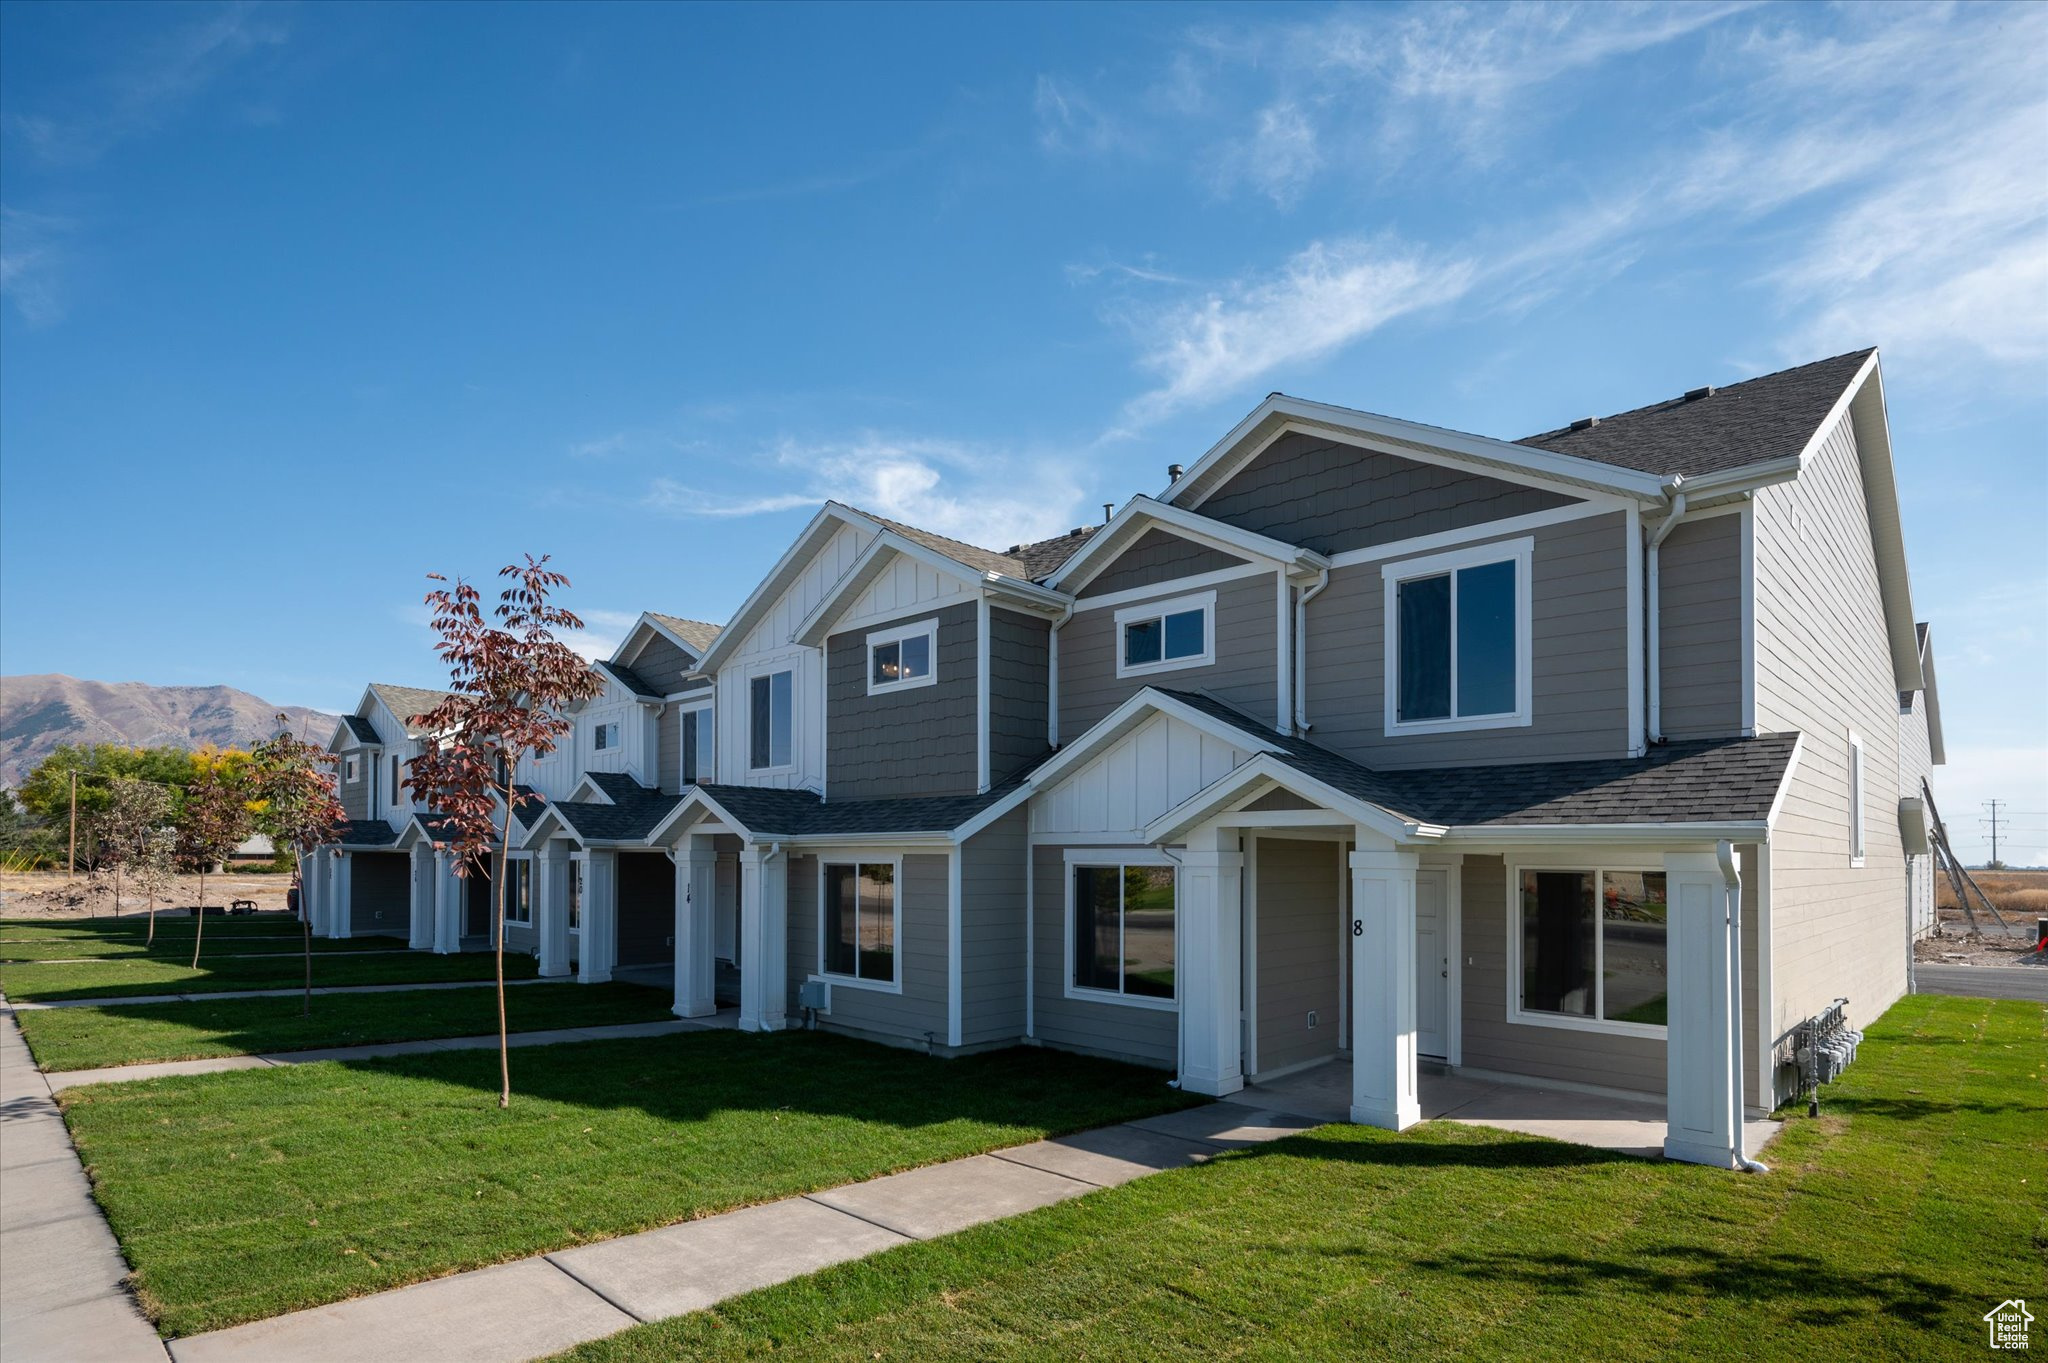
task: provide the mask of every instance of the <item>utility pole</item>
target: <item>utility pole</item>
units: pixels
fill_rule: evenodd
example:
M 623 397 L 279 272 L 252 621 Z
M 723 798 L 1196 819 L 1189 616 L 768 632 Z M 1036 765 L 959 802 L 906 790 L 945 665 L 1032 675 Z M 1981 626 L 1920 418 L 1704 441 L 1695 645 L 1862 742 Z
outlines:
M 69 849 L 67 859 L 67 877 L 75 877 L 76 844 L 77 840 L 77 807 L 76 803 L 77 785 L 77 774 L 75 770 L 70 773 L 69 820 Z
M 1999 811 L 2001 806 L 2010 803 L 1993 799 L 1985 802 L 1988 815 L 1987 821 L 1990 827 L 1991 855 L 1989 866 L 1993 869 L 2001 869 L 2002 865 L 1999 855 L 1999 839 L 2001 822 L 2009 823 L 2009 819 L 2001 819 Z

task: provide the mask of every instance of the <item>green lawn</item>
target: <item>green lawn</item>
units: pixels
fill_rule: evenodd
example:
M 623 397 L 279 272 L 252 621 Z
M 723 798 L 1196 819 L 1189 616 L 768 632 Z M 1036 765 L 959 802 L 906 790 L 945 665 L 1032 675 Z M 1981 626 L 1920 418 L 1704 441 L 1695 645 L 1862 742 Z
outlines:
M 122 915 L 64 919 L 0 918 L 0 942 L 78 938 L 112 939 L 141 938 L 148 934 L 148 914 L 132 906 Z M 298 921 L 287 913 L 273 911 L 243 916 L 208 915 L 205 935 L 266 935 L 299 936 Z M 198 921 L 188 914 L 160 910 L 155 924 L 159 940 L 168 932 L 194 933 Z
M 749 1036 L 723 1031 L 537 1048 L 512 1053 L 514 1105 L 499 1112 L 495 1052 L 459 1052 L 91 1086 L 61 1093 L 66 1118 L 146 1304 L 166 1334 L 185 1335 L 435 1276 L 1176 1107 L 1193 1100 L 1167 1088 L 1160 1073 L 1029 1048 L 947 1061 L 823 1034 Z
M 182 960 L 190 962 L 195 938 L 189 928 L 176 934 L 160 930 L 152 944 L 137 935 L 114 937 L 71 937 L 53 941 L 0 939 L 0 964 L 79 960 Z M 217 936 L 210 924 L 202 948 L 202 960 L 211 955 L 304 955 L 305 943 L 301 936 L 276 933 Z M 315 936 L 311 945 L 315 956 L 408 949 L 405 937 L 369 936 L 335 940 Z
M 311 1017 L 303 1016 L 300 997 L 181 1001 L 166 1004 L 31 1010 L 16 1015 L 39 1065 L 47 1071 L 496 1033 L 496 991 L 487 988 L 314 997 Z M 671 1017 L 673 999 L 667 991 L 622 983 L 592 986 L 564 983 L 525 986 L 507 991 L 507 1018 L 512 1031 L 526 1031 L 661 1020 Z
M 1775 1172 L 1757 1177 L 1644 1161 L 1482 1129 L 1431 1123 L 1403 1135 L 1339 1126 L 817 1274 L 571 1351 L 574 1363 L 654 1363 L 683 1358 L 1145 1360 L 1157 1358 L 1338 1359 L 1877 1359 L 1986 1357 L 1983 1313 L 2007 1298 L 2048 1299 L 2048 1101 L 2048 1010 L 2037 1004 L 1914 996 L 1877 1024 L 1817 1122 L 1798 1114 L 1765 1156 Z
M 225 950 L 216 958 L 203 953 L 199 969 L 192 970 L 187 957 L 96 960 L 78 964 L 43 963 L 0 965 L 0 991 L 12 999 L 30 1001 L 72 998 L 100 998 L 296 987 L 304 981 L 303 955 L 284 953 L 256 958 L 236 958 Z M 487 951 L 438 956 L 424 951 L 388 955 L 336 953 L 316 957 L 313 966 L 313 985 L 399 984 L 492 978 L 492 956 Z M 523 954 L 507 954 L 505 964 L 507 979 L 534 977 L 538 968 L 534 958 Z

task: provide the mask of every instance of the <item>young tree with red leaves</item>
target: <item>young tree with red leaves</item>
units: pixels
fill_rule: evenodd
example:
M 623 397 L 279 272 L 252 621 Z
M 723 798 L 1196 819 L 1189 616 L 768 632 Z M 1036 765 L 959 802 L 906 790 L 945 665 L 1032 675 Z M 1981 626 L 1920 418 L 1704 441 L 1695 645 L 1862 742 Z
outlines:
M 218 761 L 203 763 L 187 792 L 178 822 L 181 855 L 198 867 L 199 897 L 192 968 L 198 968 L 203 937 L 206 878 L 213 866 L 223 863 L 251 833 L 252 817 L 247 802 L 245 774 L 240 768 Z
M 498 576 L 508 581 L 487 620 L 479 590 L 458 576 L 451 587 L 432 589 L 425 598 L 439 642 L 435 650 L 451 669 L 450 696 L 417 720 L 430 738 L 427 751 L 409 761 L 408 790 L 437 814 L 434 846 L 455 855 L 457 876 L 465 878 L 487 863 L 494 845 L 508 852 L 514 808 L 529 798 L 517 789 L 516 777 L 522 758 L 547 756 L 574 724 L 562 714 L 570 706 L 598 695 L 603 685 L 584 660 L 554 635 L 583 628 L 580 618 L 549 601 L 552 593 L 571 584 L 565 575 L 545 567 L 550 557 L 525 555 L 525 563 L 505 566 Z M 495 884 L 495 947 L 501 1071 L 500 1108 L 510 1106 L 509 1056 L 503 962 L 507 880 L 502 859 Z M 448 582 L 441 574 L 429 574 L 432 581 Z
M 337 839 L 347 817 L 337 794 L 334 775 L 322 769 L 336 761 L 323 747 L 295 738 L 283 713 L 277 714 L 277 735 L 251 750 L 251 780 L 256 827 L 279 849 L 291 848 L 301 866 L 315 848 Z M 310 916 L 301 911 L 305 964 L 304 1016 L 310 1016 L 312 961 Z

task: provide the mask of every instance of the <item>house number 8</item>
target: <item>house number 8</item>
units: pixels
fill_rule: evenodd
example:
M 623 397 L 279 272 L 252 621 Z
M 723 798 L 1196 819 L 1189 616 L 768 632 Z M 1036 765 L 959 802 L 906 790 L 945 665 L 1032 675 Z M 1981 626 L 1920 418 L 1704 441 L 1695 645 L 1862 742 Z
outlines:
M 1351 935 L 1355 937 L 1362 936 L 1363 928 L 1362 919 L 1354 918 L 1351 924 Z

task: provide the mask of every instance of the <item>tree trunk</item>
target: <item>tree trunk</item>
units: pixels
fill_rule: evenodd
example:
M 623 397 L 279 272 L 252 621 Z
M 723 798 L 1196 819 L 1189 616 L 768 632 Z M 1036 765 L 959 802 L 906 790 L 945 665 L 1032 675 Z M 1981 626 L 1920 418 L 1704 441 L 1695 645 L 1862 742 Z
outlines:
M 121 888 L 121 865 L 117 862 L 113 869 L 114 883 L 114 915 L 117 919 L 121 914 L 122 905 Z
M 496 901 L 495 966 L 501 1070 L 501 1090 L 499 1105 L 501 1109 L 509 1108 L 510 1092 L 509 1067 L 509 1048 L 504 969 L 504 948 L 507 882 L 509 878 L 509 844 L 512 820 L 512 802 L 514 791 L 508 786 L 498 871 L 494 888 Z
M 305 886 L 302 871 L 295 877 L 297 893 L 298 915 L 302 923 L 305 963 L 305 979 L 302 1015 L 310 1018 L 310 1008 L 312 980 L 310 916 L 307 911 Z M 303 868 L 303 856 L 299 862 Z
M 191 967 L 196 970 L 199 964 L 201 947 L 203 942 L 203 930 L 205 903 L 206 873 L 203 868 L 199 875 L 199 899 L 196 910 L 195 948 Z
M 156 907 L 154 891 L 149 897 L 148 908 L 148 932 L 145 946 L 153 945 Z

